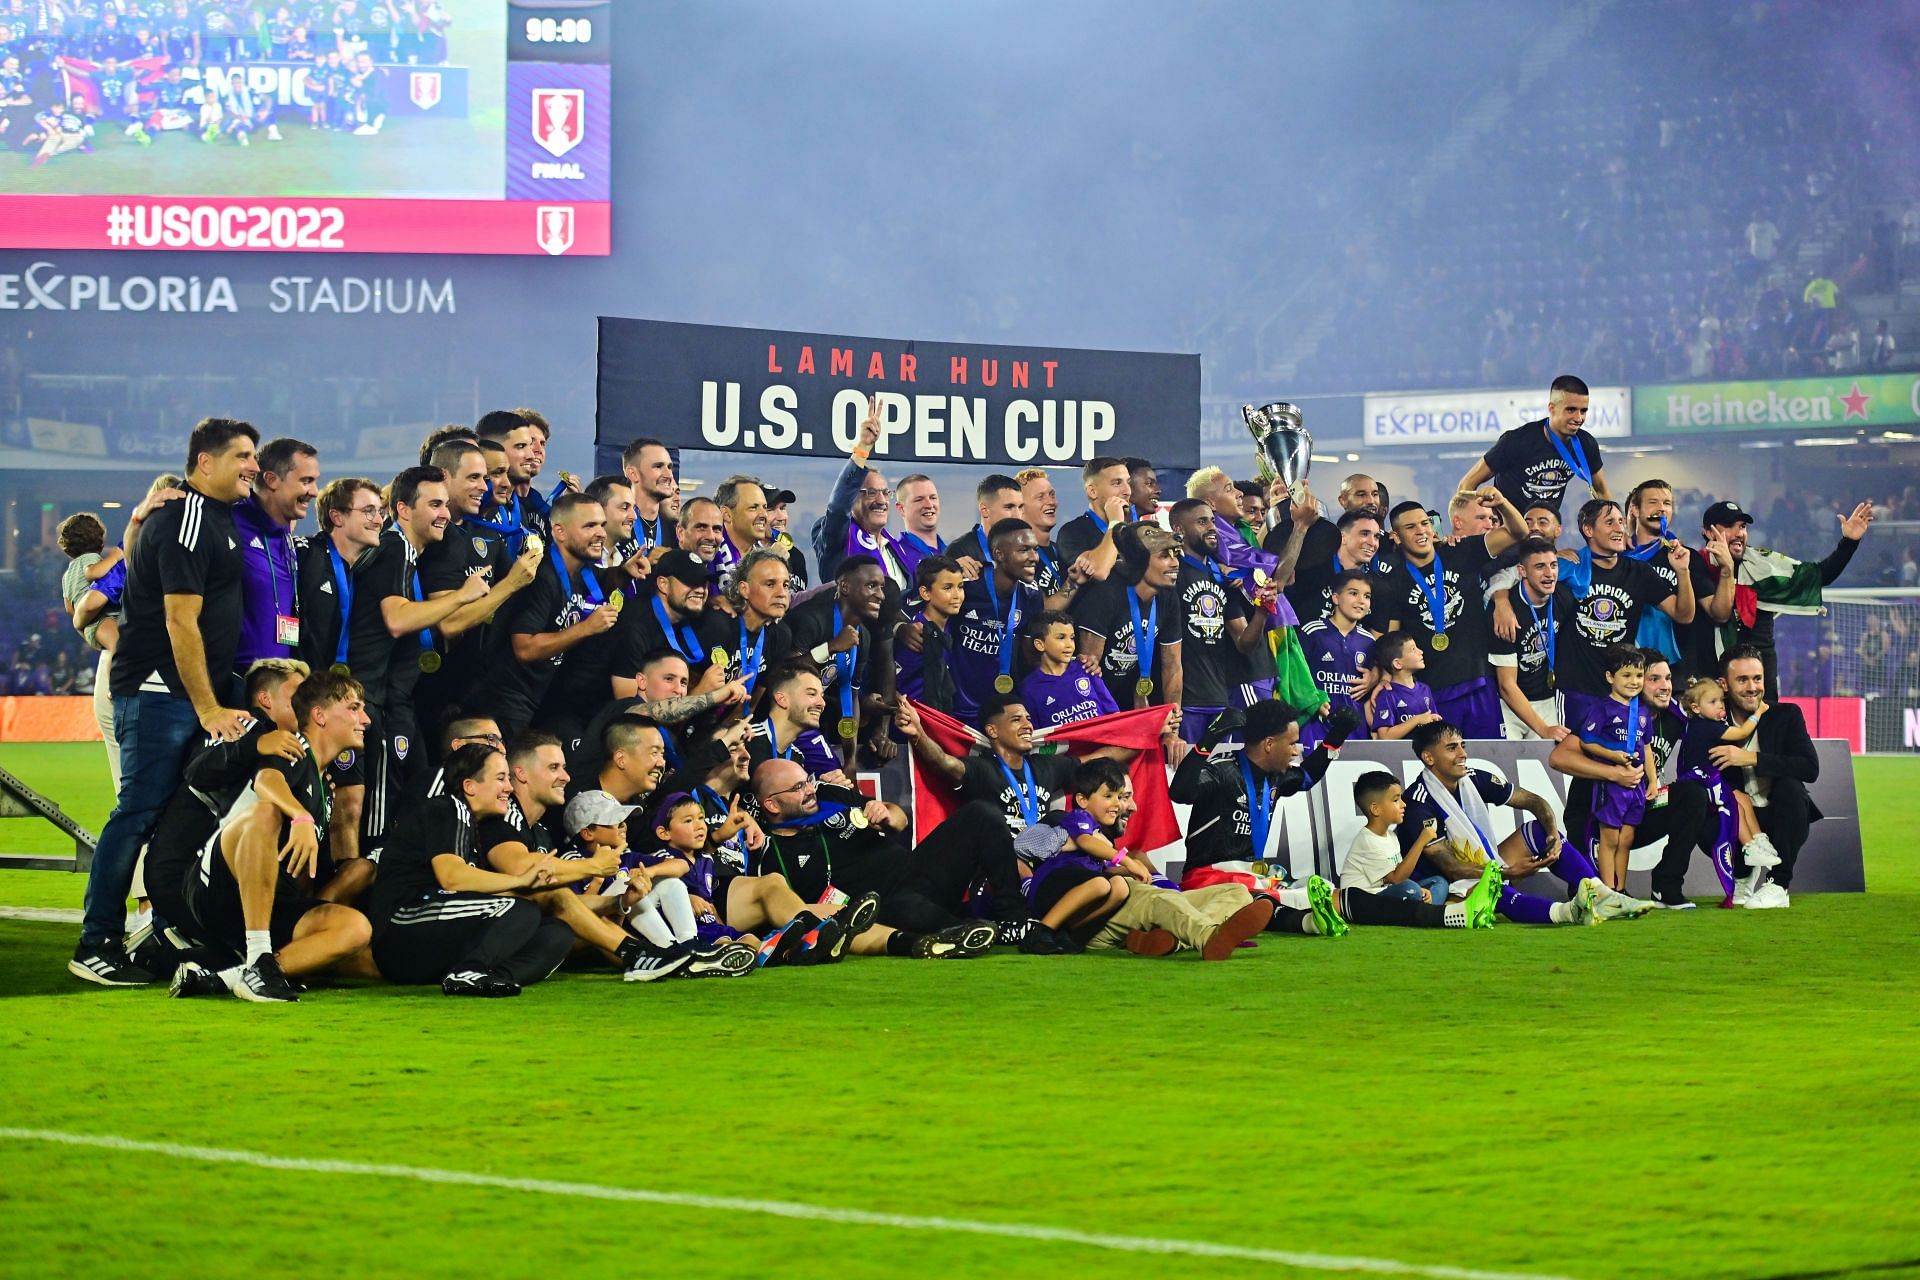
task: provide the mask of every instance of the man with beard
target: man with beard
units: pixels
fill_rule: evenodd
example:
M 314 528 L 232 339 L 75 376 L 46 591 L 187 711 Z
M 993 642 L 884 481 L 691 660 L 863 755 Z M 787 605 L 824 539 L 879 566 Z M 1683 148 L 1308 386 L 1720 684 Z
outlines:
M 759 705 L 764 709 L 761 719 L 750 723 L 747 744 L 751 765 L 775 758 L 794 760 L 813 778 L 832 785 L 849 787 L 853 785 L 820 726 L 828 704 L 819 672 L 804 657 L 770 673 Z
M 518 593 L 532 582 L 541 560 L 537 551 L 524 546 L 518 557 L 509 557 L 507 540 L 483 520 L 482 512 L 490 493 L 484 450 L 465 440 L 453 439 L 434 447 L 428 462 L 445 473 L 453 518 L 443 537 L 429 546 L 420 559 L 421 582 L 429 600 L 441 600 L 461 590 L 469 579 L 478 579 L 488 588 L 482 597 L 463 605 L 439 624 L 444 650 L 439 669 L 423 674 L 416 691 L 417 722 L 436 733 L 444 718 L 478 687 L 482 675 L 504 645 L 503 631 L 487 624 Z
M 1023 518 L 1034 531 L 1039 558 L 1034 584 L 1044 593 L 1051 594 L 1062 589 L 1068 581 L 1067 565 L 1062 562 L 1051 540 L 1058 521 L 1058 499 L 1056 490 L 1046 470 L 1038 467 L 1021 471 L 1014 476 L 1021 486 Z
M 1578 560 L 1563 573 L 1576 602 L 1570 625 L 1557 636 L 1555 670 L 1568 725 L 1581 725 L 1610 691 L 1602 667 L 1608 646 L 1634 641 L 1644 611 L 1657 608 L 1681 626 L 1692 622 L 1696 611 L 1693 580 L 1687 569 L 1691 554 L 1677 541 L 1666 548 L 1665 557 L 1676 573 L 1678 592 L 1645 563 L 1625 557 L 1628 524 L 1618 504 L 1608 499 L 1594 499 L 1581 507 L 1577 526 L 1587 545 Z
M 1007 882 L 1013 860 L 1011 835 L 986 806 L 962 810 L 914 849 L 899 839 L 905 817 L 853 791 L 834 789 L 823 806 L 816 782 L 793 760 L 771 759 L 756 766 L 752 778 L 768 840 L 749 870 L 782 875 L 801 899 L 831 911 L 866 894 L 879 894 L 879 923 L 853 934 L 851 953 L 930 959 L 967 959 L 986 953 L 996 938 L 994 924 L 967 920 L 961 915 L 963 894 L 977 881 Z
M 1374 478 L 1363 473 L 1355 473 L 1343 479 L 1335 500 L 1343 513 L 1371 509 L 1383 522 L 1386 509 L 1385 488 Z M 1316 518 L 1308 528 L 1298 560 L 1300 566 L 1323 565 L 1339 546 L 1339 526 Z M 1272 523 L 1262 543 L 1263 549 L 1276 556 L 1281 555 L 1291 535 L 1293 523 L 1289 511 L 1289 503 L 1275 502 L 1270 506 L 1269 517 Z M 1343 559 L 1346 568 L 1369 567 L 1375 574 L 1384 573 L 1387 566 L 1383 563 L 1364 566 Z M 1305 612 L 1298 612 L 1303 621 L 1309 617 Z
M 320 469 L 316 448 L 299 440 L 281 438 L 267 442 L 258 452 L 259 475 L 252 495 L 234 503 L 233 515 L 242 554 L 242 625 L 235 657 L 236 671 L 243 672 L 257 659 L 294 657 L 298 654 L 301 622 L 297 588 L 297 565 L 292 530 L 304 517 L 317 492 Z
M 670 759 L 677 754 L 676 735 L 683 735 L 700 716 L 725 712 L 730 707 L 744 708 L 750 701 L 741 682 L 733 682 L 700 692 L 689 692 L 688 666 L 682 656 L 664 647 L 646 656 L 640 664 L 631 697 L 619 697 L 603 706 L 588 723 L 578 742 L 569 746 L 569 769 L 576 777 L 587 778 L 597 772 L 604 759 L 604 733 L 607 726 L 622 718 L 636 718 L 661 727 L 665 734 L 665 748 Z
M 894 489 L 895 503 L 902 516 L 903 530 L 895 542 L 908 574 L 917 569 L 919 561 L 933 555 L 947 555 L 947 544 L 938 531 L 941 506 L 937 484 L 926 474 L 915 473 L 903 478 Z
M 1819 779 L 1819 761 L 1800 709 L 1791 703 L 1770 703 L 1752 736 L 1744 744 L 1713 747 L 1709 754 L 1712 764 L 1724 772 L 1728 783 L 1743 789 L 1753 803 L 1758 824 L 1778 855 L 1779 863 L 1766 873 L 1765 881 L 1753 887 L 1743 849 L 1734 852 L 1732 905 L 1783 909 L 1790 906 L 1789 891 L 1797 858 L 1807 840 L 1811 823 L 1823 816 L 1808 794 L 1808 787 Z M 1725 654 L 1720 682 L 1725 691 L 1729 725 L 1737 727 L 1754 720 L 1764 699 L 1765 667 L 1763 655 L 1751 646 L 1739 646 Z M 1872 514 L 1856 512 L 1855 518 L 1870 522 Z
M 1211 508 L 1198 499 L 1185 499 L 1173 505 L 1168 518 L 1182 545 L 1176 588 L 1183 623 L 1181 664 L 1184 684 L 1180 737 L 1195 744 L 1215 715 L 1228 706 L 1243 708 L 1271 695 L 1275 668 L 1266 642 L 1268 614 L 1253 605 L 1243 590 L 1227 580 L 1217 559 L 1218 535 Z
M 886 527 L 889 516 L 889 490 L 883 475 L 866 464 L 882 433 L 878 397 L 870 397 L 868 412 L 861 425 L 857 447 L 835 482 L 824 512 L 811 529 L 811 539 L 821 579 L 837 578 L 842 564 L 850 557 L 872 558 L 892 587 L 892 612 L 897 612 L 899 599 L 912 588 L 912 574 L 902 550 Z
M 1630 492 L 1626 507 L 1631 539 L 1623 555 L 1647 565 L 1670 588 L 1678 592 L 1678 571 L 1669 563 L 1665 553 L 1674 540 L 1669 525 L 1675 513 L 1674 491 L 1664 480 L 1654 479 L 1641 482 Z M 1680 664 L 1691 656 L 1691 645 L 1683 646 L 1672 619 L 1662 612 L 1652 611 L 1643 614 L 1634 641 L 1641 647 L 1661 654 L 1671 664 Z M 1703 593 L 1696 587 L 1697 610 L 1711 616 L 1728 617 L 1732 608 L 1734 592 L 1733 575 L 1722 574 L 1716 587 Z M 1717 565 L 1731 564 L 1732 558 L 1723 540 L 1709 539 L 1705 554 Z
M 1291 580 L 1284 592 L 1302 624 L 1332 617 L 1333 581 L 1346 572 L 1361 572 L 1367 575 L 1374 591 L 1375 609 L 1366 622 L 1368 630 L 1378 633 L 1385 630 L 1387 620 L 1381 615 L 1379 585 L 1386 568 L 1379 555 L 1382 533 L 1382 514 L 1370 506 L 1345 509 L 1335 523 L 1317 519 L 1310 525 Z M 1330 539 L 1318 535 L 1321 529 L 1338 535 L 1326 546 Z M 1326 554 L 1314 555 L 1314 543 L 1321 543 Z M 1266 549 L 1273 550 L 1277 547 L 1269 537 Z M 1284 550 L 1284 540 L 1277 548 Z
M 1238 528 L 1242 510 L 1237 484 L 1218 467 L 1203 467 L 1188 478 L 1187 496 L 1205 501 L 1212 509 L 1219 542 L 1217 554 L 1220 563 L 1232 569 L 1264 573 L 1270 581 L 1280 588 L 1292 580 L 1310 527 L 1320 522 L 1318 502 L 1308 493 L 1288 509 L 1290 533 L 1277 555 L 1247 543 Z M 1298 621 L 1289 603 L 1282 602 L 1275 616 L 1275 625 L 1292 626 Z
M 1003 520 L 1019 520 L 1023 518 L 1023 499 L 1021 484 L 1010 476 L 994 473 L 985 477 L 976 488 L 977 521 L 973 528 L 951 545 L 947 554 L 967 567 L 971 573 L 983 573 L 991 560 L 991 550 L 988 544 L 988 531 Z
M 1039 556 L 1033 532 L 1023 519 L 1005 518 L 994 524 L 986 537 L 990 562 L 985 571 L 965 585 L 960 612 L 947 624 L 952 647 L 946 661 L 954 684 L 953 715 L 970 722 L 993 693 L 1010 694 L 1018 677 L 1016 660 L 1022 623 L 1045 609 L 1065 609 L 1079 590 L 1071 581 L 1057 595 L 1045 596 L 1034 583 Z
M 1577 476 L 1597 499 L 1610 499 L 1600 450 L 1593 436 L 1584 429 L 1589 407 L 1589 388 L 1583 380 L 1572 375 L 1560 375 L 1550 384 L 1547 419 L 1530 421 L 1503 433 L 1461 481 L 1458 491 L 1474 491 L 1491 481 L 1516 508 L 1541 499 L 1561 507 L 1567 490 Z
M 1694 671 L 1711 675 L 1722 670 L 1722 656 L 1741 646 L 1753 647 L 1759 654 L 1765 670 L 1765 697 L 1770 702 L 1776 701 L 1778 664 L 1774 642 L 1775 613 L 1816 613 L 1820 607 L 1821 589 L 1839 580 L 1876 516 L 1871 503 L 1860 503 L 1841 522 L 1841 539 L 1831 554 L 1817 563 L 1807 563 L 1749 544 L 1748 528 L 1754 518 L 1734 502 L 1718 502 L 1709 507 L 1703 517 L 1703 532 L 1708 541 L 1707 554 L 1694 561 L 1694 590 L 1704 598 L 1711 589 L 1714 599 L 1693 628 Z M 1718 608 L 1720 579 L 1730 576 L 1735 580 L 1733 599 L 1723 611 Z M 1702 561 L 1717 558 L 1712 545 L 1717 540 L 1725 543 L 1731 566 Z
M 609 474 L 593 478 L 584 491 L 587 496 L 602 506 L 608 520 L 608 549 L 600 566 L 623 593 L 630 597 L 637 594 L 639 584 L 650 571 L 650 559 L 642 553 L 641 545 L 636 535 L 636 508 L 632 486 L 622 475 Z
M 834 740 L 850 748 L 857 738 L 862 720 L 885 712 L 884 700 L 876 688 L 883 678 L 889 687 L 892 680 L 890 645 L 883 652 L 875 639 L 886 601 L 888 581 L 874 557 L 862 555 L 842 558 L 837 570 L 834 589 L 820 593 L 790 611 L 787 621 L 795 652 L 807 655 L 822 671 L 830 708 Z M 884 719 L 877 733 L 885 737 Z
M 1516 541 L 1510 530 L 1523 526 L 1519 513 L 1492 487 L 1480 490 L 1482 501 L 1499 505 L 1504 523 L 1487 534 L 1450 547 L 1440 545 L 1429 514 L 1422 504 L 1412 500 L 1395 505 L 1389 519 L 1403 554 L 1400 562 L 1378 581 L 1377 608 L 1388 621 L 1388 631 L 1404 630 L 1413 635 L 1429 658 L 1427 683 L 1432 686 L 1438 712 L 1470 738 L 1501 737 L 1500 701 L 1486 673 L 1491 635 L 1480 580 L 1489 562 Z
M 1124 710 L 1155 704 L 1179 707 L 1183 697 L 1182 641 L 1185 627 L 1177 591 L 1180 539 L 1158 526 L 1139 521 L 1113 530 L 1120 557 L 1113 575 L 1085 595 L 1074 615 L 1079 624 L 1079 658 L 1105 678 L 1117 706 Z M 1167 733 L 1177 754 L 1180 744 L 1175 723 Z
M 389 488 L 393 519 L 373 552 L 351 570 L 353 604 L 348 619 L 347 659 L 352 676 L 362 686 L 371 723 L 366 735 L 367 778 L 362 821 L 362 843 L 369 857 L 377 854 L 390 821 L 400 813 L 426 763 L 414 693 L 421 673 L 438 669 L 442 659 L 433 631 L 462 607 L 486 596 L 487 584 L 479 578 L 467 578 L 455 591 L 436 599 L 427 597 L 421 580 L 420 559 L 432 545 L 442 539 L 453 518 L 445 473 L 435 467 L 414 467 L 400 473 Z
M 635 511 L 635 538 L 639 544 L 636 550 L 667 549 L 678 545 L 673 517 L 665 508 L 678 492 L 672 458 L 665 444 L 649 437 L 632 441 L 622 453 L 623 472 L 632 488 Z
M 538 534 L 544 539 L 548 531 L 550 514 L 543 499 L 532 490 L 532 478 L 537 473 L 535 433 L 532 427 L 516 411 L 496 410 L 483 415 L 475 427 L 475 433 L 482 442 L 492 441 L 500 445 L 505 454 L 507 466 L 507 493 L 499 499 L 502 504 L 495 516 L 511 555 L 518 556 L 527 534 Z
M 709 609 L 700 615 L 697 631 L 724 683 L 740 682 L 751 696 L 764 672 L 784 659 L 793 644 L 784 621 L 792 601 L 788 564 L 780 551 L 767 546 L 748 551 L 736 566 L 728 592 L 732 615 Z
M 722 594 L 730 583 L 735 566 L 746 553 L 767 543 L 770 536 L 769 505 L 765 488 L 753 476 L 733 475 L 722 481 L 715 492 L 714 499 L 726 514 L 727 524 L 716 568 L 719 575 L 718 589 Z
M 657 558 L 651 577 L 652 591 L 639 597 L 621 616 L 612 641 L 610 663 L 613 697 L 632 697 L 635 691 L 630 673 L 638 672 L 649 655 L 666 648 L 685 659 L 695 688 L 704 691 L 724 683 L 724 669 L 715 666 L 700 635 L 710 593 L 710 564 L 691 552 L 673 550 Z
M 531 584 L 512 601 L 501 624 L 508 640 L 489 669 L 487 691 L 475 701 L 490 700 L 494 718 L 509 740 L 531 723 L 559 672 L 579 646 L 612 630 L 622 613 L 618 591 L 609 597 L 597 571 L 607 543 L 604 509 L 581 493 L 568 492 L 552 508 L 552 541 L 542 549 L 543 558 Z M 589 708 L 580 709 L 582 723 Z

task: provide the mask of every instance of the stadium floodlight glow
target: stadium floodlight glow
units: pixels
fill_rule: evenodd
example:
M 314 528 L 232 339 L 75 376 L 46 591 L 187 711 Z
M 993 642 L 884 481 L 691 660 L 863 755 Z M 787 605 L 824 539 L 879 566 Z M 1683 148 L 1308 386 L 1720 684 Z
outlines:
M 1359 454 L 1350 452 L 1345 455 L 1345 460 L 1350 463 L 1358 463 L 1361 459 Z
M 1798 447 L 1838 447 L 1858 443 L 1858 437 L 1803 437 L 1794 439 L 1793 444 Z
M 1886 431 L 1878 438 L 1881 443 L 1906 443 L 1915 441 L 1918 437 L 1911 433 L 1900 431 Z

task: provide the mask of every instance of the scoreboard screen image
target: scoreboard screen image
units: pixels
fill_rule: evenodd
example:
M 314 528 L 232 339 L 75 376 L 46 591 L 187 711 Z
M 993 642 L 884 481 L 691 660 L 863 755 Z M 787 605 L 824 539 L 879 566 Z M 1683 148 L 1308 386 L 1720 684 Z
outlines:
M 0 248 L 459 254 L 604 255 L 610 253 L 611 0 L 131 0 L 124 14 L 99 4 L 0 6 Z

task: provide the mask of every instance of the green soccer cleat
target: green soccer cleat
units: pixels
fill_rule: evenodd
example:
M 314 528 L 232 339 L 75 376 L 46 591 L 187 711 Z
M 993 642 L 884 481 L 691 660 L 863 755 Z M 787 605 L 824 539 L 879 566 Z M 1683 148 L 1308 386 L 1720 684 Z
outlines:
M 1309 877 L 1307 887 L 1312 915 L 1322 936 L 1336 938 L 1344 936 L 1349 930 L 1350 926 L 1340 915 L 1334 904 L 1334 890 L 1332 885 L 1321 877 L 1315 875 Z
M 1608 891 L 1602 882 L 1593 876 L 1581 880 L 1569 903 L 1574 916 L 1574 923 L 1592 926 L 1600 924 L 1602 919 L 1597 910 L 1598 901 Z
M 1479 880 L 1464 901 L 1469 929 L 1483 929 L 1495 927 L 1496 912 L 1504 885 L 1504 878 L 1496 864 L 1489 863 Z
M 1656 909 L 1653 902 L 1634 898 L 1612 888 L 1604 888 L 1598 893 L 1594 906 L 1595 917 L 1600 920 L 1637 919 Z

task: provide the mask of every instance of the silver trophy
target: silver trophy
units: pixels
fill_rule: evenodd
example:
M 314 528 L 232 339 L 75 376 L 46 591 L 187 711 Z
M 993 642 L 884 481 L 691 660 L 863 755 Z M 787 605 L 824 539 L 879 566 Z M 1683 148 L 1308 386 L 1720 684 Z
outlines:
M 1312 437 L 1304 427 L 1303 414 L 1299 407 L 1286 402 L 1276 402 L 1257 407 L 1251 405 L 1243 406 L 1243 414 L 1248 429 L 1256 441 L 1259 473 L 1262 483 L 1270 487 L 1276 479 L 1286 484 L 1291 498 L 1296 504 L 1304 497 L 1311 460 Z

